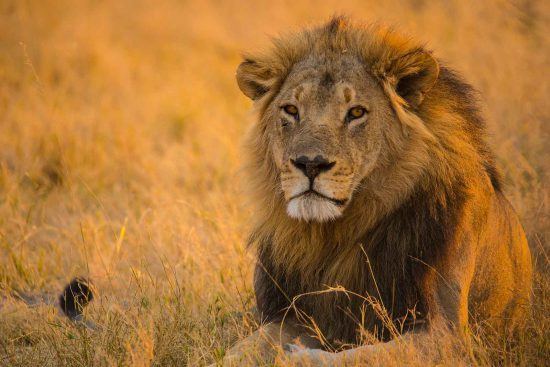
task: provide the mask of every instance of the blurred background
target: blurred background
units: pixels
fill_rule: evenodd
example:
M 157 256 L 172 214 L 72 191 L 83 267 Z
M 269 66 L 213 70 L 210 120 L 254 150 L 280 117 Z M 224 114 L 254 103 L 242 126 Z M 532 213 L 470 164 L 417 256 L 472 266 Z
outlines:
M 445 63 L 459 71 L 480 91 L 491 139 L 506 182 L 506 191 L 526 228 L 536 267 L 535 315 L 523 344 L 511 351 L 491 347 L 480 353 L 479 364 L 491 364 L 496 353 L 509 365 L 543 364 L 549 351 L 549 240 L 550 92 L 548 69 L 550 62 L 550 2 L 542 0 L 448 1 L 407 0 L 403 1 L 263 1 L 179 0 L 56 1 L 0 0 L 0 365 L 200 365 L 220 358 L 231 343 L 254 328 L 254 321 L 247 312 L 253 304 L 251 277 L 253 255 L 246 250 L 247 219 L 251 216 L 240 181 L 241 138 L 252 121 L 251 104 L 238 90 L 234 76 L 242 52 L 268 46 L 270 36 L 327 20 L 334 13 L 345 13 L 356 19 L 397 25 L 398 29 L 426 42 Z M 76 274 L 92 278 L 100 295 L 90 308 L 89 317 L 105 328 L 95 334 L 67 326 L 50 305 L 31 307 L 11 296 L 16 292 L 52 297 Z

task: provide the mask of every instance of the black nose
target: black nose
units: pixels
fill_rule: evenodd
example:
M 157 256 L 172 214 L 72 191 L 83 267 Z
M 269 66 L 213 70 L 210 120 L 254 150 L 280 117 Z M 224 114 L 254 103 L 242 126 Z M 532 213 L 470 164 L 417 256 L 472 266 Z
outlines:
M 294 160 L 291 159 L 292 164 L 297 168 L 303 172 L 312 182 L 316 176 L 323 172 L 330 170 L 335 164 L 335 162 L 330 162 L 325 158 L 319 155 L 312 160 L 306 156 L 301 156 Z

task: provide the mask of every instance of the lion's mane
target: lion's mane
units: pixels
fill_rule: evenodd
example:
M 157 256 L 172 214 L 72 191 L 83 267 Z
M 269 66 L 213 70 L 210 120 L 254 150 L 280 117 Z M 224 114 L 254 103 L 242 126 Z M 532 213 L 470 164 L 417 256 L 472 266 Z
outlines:
M 475 91 L 449 68 L 441 66 L 437 81 L 418 109 L 410 108 L 396 92 L 395 75 L 404 66 L 394 63 L 424 49 L 423 45 L 380 26 L 353 25 L 343 18 L 335 18 L 326 25 L 277 39 L 272 49 L 257 55 L 250 55 L 273 81 L 268 93 L 257 105 L 258 122 L 252 127 L 247 140 L 248 171 L 252 197 L 256 207 L 254 228 L 249 243 L 257 249 L 258 259 L 255 281 L 258 306 L 265 321 L 280 318 L 292 303 L 306 315 L 312 316 L 328 340 L 356 343 L 358 323 L 377 332 L 383 338 L 388 337 L 387 324 L 372 312 L 366 312 L 363 321 L 356 318 L 365 298 L 334 291 L 321 294 L 306 294 L 338 286 L 360 295 L 371 295 L 388 311 L 390 319 L 410 326 L 427 314 L 427 302 L 419 281 L 446 250 L 445 246 L 452 238 L 464 215 L 468 197 L 476 190 L 493 190 L 499 193 L 501 185 L 492 154 L 484 141 L 485 125 L 480 115 Z M 409 137 L 406 146 L 391 146 L 402 157 L 395 165 L 382 171 L 375 172 L 360 186 L 342 217 L 328 223 L 302 222 L 287 217 L 277 169 L 270 151 L 268 125 L 262 115 L 295 63 L 305 58 L 328 53 L 354 53 L 378 80 Z

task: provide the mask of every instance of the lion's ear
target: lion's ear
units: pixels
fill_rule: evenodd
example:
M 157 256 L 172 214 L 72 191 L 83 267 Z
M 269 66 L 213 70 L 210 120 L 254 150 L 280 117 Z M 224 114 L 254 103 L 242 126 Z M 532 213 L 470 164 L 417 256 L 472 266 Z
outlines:
M 425 96 L 435 84 L 439 74 L 439 65 L 435 58 L 428 52 L 422 49 L 417 49 L 399 57 L 392 62 L 390 66 L 390 70 L 387 70 L 387 74 L 392 76 L 394 87 L 398 95 L 402 97 L 411 107 L 416 108 L 421 104 Z
M 269 91 L 274 82 L 275 76 L 272 70 L 261 62 L 250 59 L 245 59 L 239 66 L 237 70 L 236 77 L 239 88 L 246 96 L 253 100 L 256 100 L 260 98 Z

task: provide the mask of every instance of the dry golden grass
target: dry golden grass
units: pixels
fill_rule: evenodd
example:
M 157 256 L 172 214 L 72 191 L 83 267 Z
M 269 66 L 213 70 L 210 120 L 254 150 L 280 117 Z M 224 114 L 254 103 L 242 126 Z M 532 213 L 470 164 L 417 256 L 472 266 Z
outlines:
M 99 365 L 203 365 L 220 358 L 235 339 L 248 334 L 256 325 L 247 311 L 253 304 L 251 285 L 252 256 L 243 246 L 251 211 L 245 206 L 239 182 L 240 140 L 250 120 L 249 103 L 239 92 L 233 77 L 241 51 L 266 45 L 269 35 L 327 19 L 333 12 L 344 12 L 356 18 L 392 23 L 428 42 L 437 55 L 462 72 L 482 93 L 493 143 L 507 182 L 506 192 L 523 220 L 537 267 L 533 319 L 517 342 L 476 343 L 473 356 L 476 365 L 544 365 L 550 353 L 550 275 L 549 163 L 550 87 L 547 73 L 550 62 L 550 11 L 548 1 L 344 1 L 161 1 L 44 1 L 0 0 L 0 293 L 0 365 L 20 366 Z M 29 307 L 9 296 L 15 291 L 44 295 L 55 294 L 73 275 L 91 276 L 101 294 L 89 310 L 89 317 L 102 326 L 102 331 L 91 332 L 69 325 L 52 306 Z M 440 346 L 441 364 L 454 365 L 450 347 Z M 414 353 L 394 364 L 415 364 Z

